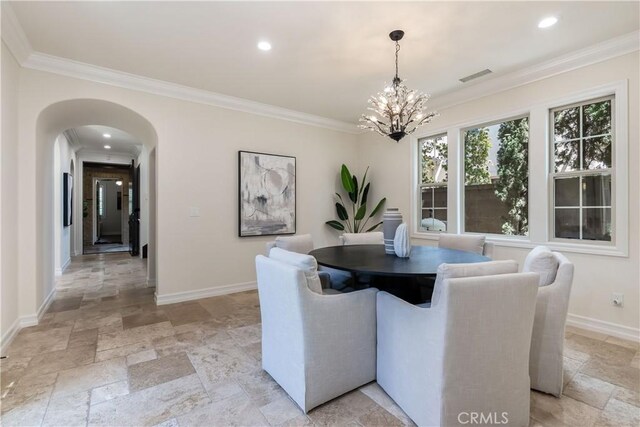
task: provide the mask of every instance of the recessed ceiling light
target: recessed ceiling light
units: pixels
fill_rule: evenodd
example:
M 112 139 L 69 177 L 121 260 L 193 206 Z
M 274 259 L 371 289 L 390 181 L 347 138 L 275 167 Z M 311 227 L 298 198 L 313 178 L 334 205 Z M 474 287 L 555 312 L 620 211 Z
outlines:
M 263 51 L 267 51 L 271 50 L 272 46 L 271 45 L 268 41 L 259 41 L 257 45 L 258 49 L 262 50 Z
M 111 149 L 111 146 L 109 145 L 104 145 L 104 148 L 108 150 L 109 149 Z
M 111 134 L 107 133 L 103 133 L 102 137 L 103 135 L 103 137 L 108 139 L 111 138 Z
M 550 16 L 541 20 L 538 25 L 538 28 L 544 29 L 552 26 L 558 22 L 558 19 L 554 16 Z

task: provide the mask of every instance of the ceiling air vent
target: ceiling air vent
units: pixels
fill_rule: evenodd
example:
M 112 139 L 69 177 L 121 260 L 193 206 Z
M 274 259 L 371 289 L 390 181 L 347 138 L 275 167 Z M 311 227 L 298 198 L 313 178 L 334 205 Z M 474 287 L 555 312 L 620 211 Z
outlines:
M 465 77 L 464 77 L 458 80 L 462 82 L 463 83 L 465 83 L 469 81 L 486 75 L 491 73 L 493 72 L 489 69 L 485 69 L 483 70 Z

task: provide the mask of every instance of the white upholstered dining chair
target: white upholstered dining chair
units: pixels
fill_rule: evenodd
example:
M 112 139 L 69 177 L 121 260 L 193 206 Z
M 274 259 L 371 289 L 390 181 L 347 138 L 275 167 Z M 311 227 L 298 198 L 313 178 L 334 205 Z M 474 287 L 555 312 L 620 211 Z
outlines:
M 339 238 L 342 245 L 364 245 L 379 244 L 383 245 L 384 243 L 383 232 L 367 232 L 365 233 L 343 233 Z
M 565 327 L 573 278 L 574 266 L 566 257 L 543 246 L 539 246 L 533 249 L 525 260 L 523 271 L 539 273 L 540 277 L 531 345 L 529 366 L 532 389 L 551 394 L 559 397 L 562 393 L 563 387 L 563 358 Z
M 486 236 L 482 235 L 463 235 L 442 233 L 439 237 L 438 247 L 443 248 L 453 249 L 471 252 L 493 258 L 494 244 L 486 241 Z
M 463 422 L 459 417 L 463 413 L 507 414 L 509 425 L 525 426 L 529 424 L 530 384 L 528 368 L 530 341 L 535 309 L 538 278 L 537 273 L 512 273 L 447 279 L 442 282 L 441 294 L 429 309 L 410 304 L 385 292 L 379 292 L 377 299 L 377 382 L 418 426 L 444 426 L 457 425 Z
M 266 251 L 267 257 L 272 248 L 277 247 L 288 251 L 307 254 L 314 249 L 314 245 L 312 237 L 310 234 L 300 234 L 302 235 L 284 236 L 279 236 L 274 240 L 266 243 Z
M 377 288 L 336 295 L 322 295 L 312 291 L 308 285 L 309 276 L 301 269 L 277 260 L 258 255 L 256 259 L 256 266 L 262 325 L 262 366 L 289 395 L 305 413 L 313 408 L 375 379 L 376 367 L 376 300 Z

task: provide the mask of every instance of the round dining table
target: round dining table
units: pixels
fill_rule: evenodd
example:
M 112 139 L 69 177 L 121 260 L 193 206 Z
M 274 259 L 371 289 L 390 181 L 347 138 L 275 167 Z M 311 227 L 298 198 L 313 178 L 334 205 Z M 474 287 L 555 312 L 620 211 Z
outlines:
M 353 288 L 372 286 L 388 291 L 412 303 L 417 303 L 429 300 L 433 289 L 433 278 L 437 273 L 438 267 L 444 263 L 474 263 L 491 261 L 491 258 L 475 253 L 452 249 L 441 248 L 429 246 L 413 246 L 409 258 L 401 258 L 385 252 L 384 245 L 346 245 L 326 247 L 313 250 L 308 254 L 315 257 L 319 265 L 351 273 Z

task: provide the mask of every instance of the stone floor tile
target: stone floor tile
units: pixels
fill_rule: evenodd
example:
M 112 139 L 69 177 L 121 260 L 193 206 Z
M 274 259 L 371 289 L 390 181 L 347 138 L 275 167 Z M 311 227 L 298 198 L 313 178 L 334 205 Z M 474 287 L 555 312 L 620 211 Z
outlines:
M 226 332 L 235 340 L 238 345 L 244 346 L 261 342 L 262 333 L 261 324 L 256 324 L 252 325 L 246 326 L 230 329 Z
M 90 391 L 83 391 L 63 396 L 52 397 L 48 405 L 47 410 L 42 425 L 43 427 L 76 426 L 86 426 L 89 407 L 89 401 Z
M 381 407 L 398 419 L 406 426 L 416 426 L 413 422 L 404 412 L 384 391 L 375 381 L 360 388 L 359 390 L 370 398 Z
M 620 366 L 615 364 L 608 360 L 604 360 L 599 358 L 592 358 L 580 368 L 580 372 L 585 374 L 619 386 L 633 390 L 638 388 L 638 384 L 640 384 L 640 370 L 630 366 Z
M 400 427 L 404 426 L 403 422 L 391 414 L 380 406 L 375 407 L 359 417 L 357 421 L 361 426 L 366 427 L 376 427 L 380 426 L 393 427 Z
M 44 417 L 54 385 L 57 376 L 56 372 L 39 376 L 23 378 L 3 397 L 0 407 L 2 425 L 7 426 L 23 426 L 40 425 Z
M 127 379 L 127 368 L 124 358 L 116 358 L 59 372 L 57 380 L 55 385 L 54 396 L 59 395 L 71 394 Z
M 225 348 L 215 348 L 205 345 L 191 350 L 187 353 L 192 364 L 206 387 L 210 384 L 215 384 L 247 374 L 257 369 L 255 360 L 243 352 L 238 347 L 228 346 Z
M 91 406 L 89 413 L 89 425 L 96 426 L 130 426 L 155 425 L 191 412 L 198 408 L 206 407 L 211 402 L 197 375 L 190 375 L 133 393 Z M 197 425 L 195 424 L 183 424 L 187 425 Z
M 612 398 L 616 399 L 635 406 L 640 407 L 640 391 L 636 389 L 637 390 L 631 390 L 620 387 L 616 387 L 616 388 L 612 396 Z
M 214 402 L 204 407 L 186 414 L 178 418 L 178 423 L 182 426 L 240 426 L 244 427 L 261 426 L 267 426 L 268 422 L 255 404 L 246 395 L 236 395 L 229 398 Z
M 236 377 L 238 383 L 253 402 L 259 407 L 263 406 L 282 397 L 287 396 L 286 392 L 271 378 L 271 376 L 261 369 L 256 367 L 252 372 Z
M 607 403 L 616 386 L 607 382 L 578 373 L 567 385 L 564 390 L 563 394 L 574 399 L 582 402 L 599 409 L 603 409 Z
M 199 322 L 209 320 L 211 317 L 210 313 L 199 304 L 196 302 L 191 303 L 185 303 L 166 306 L 166 313 L 173 326 L 177 326 L 195 322 Z
M 33 357 L 23 374 L 30 376 L 62 371 L 76 367 L 93 363 L 95 356 L 95 345 L 87 345 L 41 354 Z
M 284 396 L 269 403 L 261 407 L 260 410 L 268 422 L 272 426 L 279 426 L 291 420 L 304 415 L 304 413 L 288 396 Z
M 90 404 L 93 405 L 97 404 L 122 396 L 129 394 L 129 385 L 127 380 L 123 380 L 118 382 L 94 388 L 91 392 Z
M 565 396 L 560 399 L 550 395 L 536 392 L 532 392 L 530 412 L 532 418 L 541 423 L 546 427 L 565 426 L 592 426 L 600 414 L 599 410 L 586 404 Z
M 572 334 L 579 335 L 590 338 L 598 340 L 603 341 L 608 337 L 607 335 L 602 333 L 579 328 L 570 326 L 568 326 L 564 329 Z
M 99 334 L 98 339 L 98 345 L 97 350 L 100 351 L 126 346 L 138 343 L 142 341 L 147 341 L 166 336 L 173 335 L 175 332 L 170 322 L 155 323 L 157 324 L 148 325 L 111 333 Z
M 82 301 L 82 297 L 71 297 L 73 298 L 56 299 L 52 302 L 48 309 L 48 313 L 54 313 L 72 310 L 78 309 Z
M 123 329 L 130 329 L 136 327 L 154 324 L 168 321 L 168 318 L 164 312 L 158 311 L 160 312 L 143 312 L 123 317 Z
M 600 414 L 599 418 L 595 421 L 595 427 L 636 427 L 640 425 L 640 409 L 636 406 L 615 399 L 611 399 L 605 408 Z
M 69 339 L 68 348 L 78 347 L 83 346 L 97 346 L 98 328 L 92 328 L 79 331 L 72 331 Z
M 348 393 L 322 405 L 310 411 L 308 415 L 315 425 L 322 426 L 344 424 L 355 421 L 360 417 L 376 407 L 376 403 L 371 399 L 360 391 L 356 390 Z
M 132 365 L 128 367 L 129 387 L 130 391 L 133 392 L 154 386 L 193 374 L 195 370 L 185 352 L 176 354 Z
M 143 350 L 143 351 L 131 354 L 126 357 L 126 362 L 128 366 L 134 365 L 140 363 L 157 359 L 157 352 L 153 349 Z
M 563 361 L 563 383 L 564 385 L 568 384 L 570 380 L 574 377 L 579 370 L 584 364 L 585 362 L 578 360 L 569 358 L 564 356 Z
M 640 343 L 637 342 L 616 337 L 608 336 L 605 340 L 606 343 L 614 344 L 620 346 L 621 346 L 632 349 L 636 351 L 640 350 Z
M 70 325 L 62 328 L 57 328 L 30 333 L 23 333 L 24 330 L 19 333 L 13 341 L 7 350 L 7 355 L 13 357 L 32 357 L 38 354 L 66 349 L 67 347 L 72 328 Z
M 101 351 L 96 352 L 96 362 L 122 357 L 148 350 L 153 349 L 151 342 L 146 340 L 139 341 L 141 342 L 128 345 L 107 350 Z

